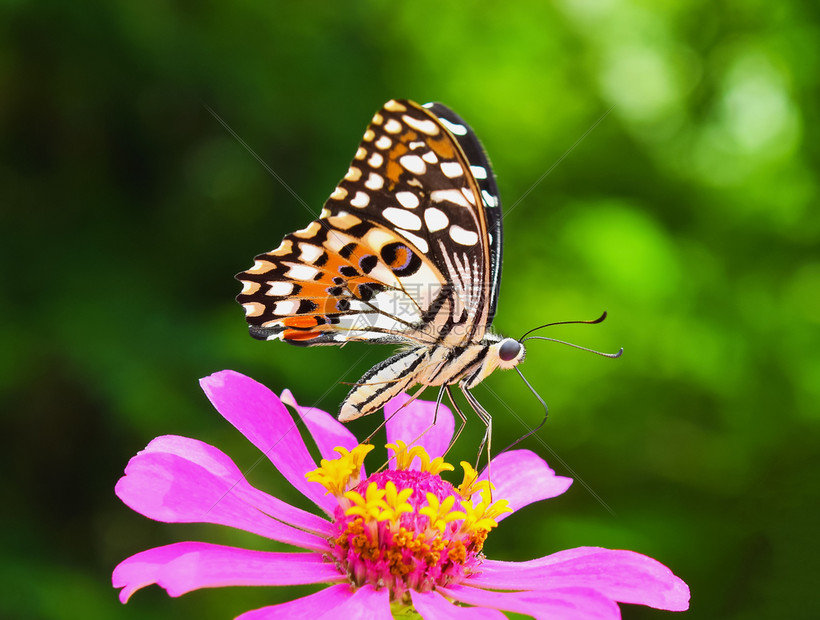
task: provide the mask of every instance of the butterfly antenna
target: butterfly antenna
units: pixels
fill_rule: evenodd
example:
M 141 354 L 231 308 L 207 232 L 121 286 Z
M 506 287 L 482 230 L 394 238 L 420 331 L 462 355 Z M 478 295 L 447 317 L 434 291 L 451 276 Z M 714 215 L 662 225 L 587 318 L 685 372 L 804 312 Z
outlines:
M 538 336 L 530 336 L 520 341 L 522 343 L 527 340 L 536 339 L 554 342 L 562 344 L 608 358 L 612 359 L 619 358 L 622 354 L 624 350 L 622 346 L 616 353 L 606 353 L 565 341 L 557 339 Z
M 545 412 L 541 422 L 536 426 L 510 444 L 499 453 L 500 454 L 505 452 L 511 449 L 522 441 L 535 434 L 544 426 L 547 420 L 549 412 L 548 406 L 544 400 L 532 386 L 517 367 L 514 368 L 529 389 L 535 396 L 543 407 Z
M 532 329 L 523 334 L 519 340 L 519 342 L 523 342 L 524 338 L 536 331 L 548 327 L 560 325 L 577 324 L 597 324 L 602 322 L 607 318 L 607 313 L 605 310 L 600 317 L 594 320 L 585 320 L 587 321 L 579 320 L 555 322 L 542 325 Z

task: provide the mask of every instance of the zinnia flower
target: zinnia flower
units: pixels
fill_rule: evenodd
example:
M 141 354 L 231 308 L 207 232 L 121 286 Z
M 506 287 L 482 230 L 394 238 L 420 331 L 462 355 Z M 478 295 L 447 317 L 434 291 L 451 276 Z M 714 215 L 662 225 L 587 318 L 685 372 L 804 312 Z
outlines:
M 392 618 L 392 612 L 415 612 L 423 618 L 503 618 L 502 610 L 551 619 L 620 619 L 619 601 L 675 611 L 688 609 L 689 588 L 664 565 L 636 552 L 589 547 L 571 549 L 522 563 L 487 560 L 481 551 L 486 537 L 501 521 L 527 504 L 559 495 L 569 487 L 571 479 L 556 475 L 543 460 L 528 450 L 508 451 L 491 461 L 491 481 L 463 462 L 464 481 L 456 487 L 439 475 L 454 468 L 442 460 L 453 433 L 453 417 L 443 405 L 438 410 L 437 424 L 424 434 L 432 419 L 436 403 L 416 400 L 391 417 L 409 398 L 402 395 L 385 406 L 390 467 L 367 477 L 362 464 L 372 446 L 359 445 L 353 435 L 327 412 L 298 406 L 286 390 L 282 398 L 297 409 L 323 458 L 319 467 L 312 459 L 297 427 L 281 400 L 264 386 L 241 374 L 224 370 L 200 381 L 215 408 L 256 446 L 290 483 L 324 512 L 321 517 L 288 504 L 251 486 L 230 458 L 217 448 L 193 439 L 176 436 L 158 437 L 131 460 L 115 492 L 130 508 L 150 518 L 166 522 L 200 522 L 224 524 L 303 549 L 299 552 L 255 551 L 201 542 L 183 542 L 146 550 L 121 562 L 112 573 L 123 603 L 137 590 L 155 583 L 175 597 L 199 588 L 244 585 L 331 584 L 313 595 L 243 613 L 239 620 L 286 618 Z M 420 437 L 411 448 L 403 443 Z

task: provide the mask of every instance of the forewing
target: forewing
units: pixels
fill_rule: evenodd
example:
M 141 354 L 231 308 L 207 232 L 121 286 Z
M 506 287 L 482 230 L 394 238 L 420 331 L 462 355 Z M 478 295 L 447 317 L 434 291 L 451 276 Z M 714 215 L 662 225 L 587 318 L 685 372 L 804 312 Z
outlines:
M 353 340 L 434 344 L 447 340 L 450 345 L 482 339 L 494 302 L 491 279 L 501 262 L 493 263 L 482 190 L 457 139 L 434 112 L 408 101 L 390 101 L 373 118 L 346 174 L 324 206 L 321 217 L 302 230 L 287 236 L 277 250 L 257 256 L 255 266 L 237 276 L 245 285 L 237 299 L 244 305 L 252 335 L 264 339 L 278 338 L 297 345 L 337 344 Z M 486 157 L 481 161 L 492 178 Z

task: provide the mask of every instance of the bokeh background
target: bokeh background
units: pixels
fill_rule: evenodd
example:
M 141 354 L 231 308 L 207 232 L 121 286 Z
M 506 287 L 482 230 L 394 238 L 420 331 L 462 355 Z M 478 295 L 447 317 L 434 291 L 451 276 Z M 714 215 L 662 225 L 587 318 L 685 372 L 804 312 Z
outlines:
M 625 346 L 624 357 L 611 361 L 551 343 L 533 342 L 522 370 L 551 407 L 550 421 L 528 447 L 547 457 L 558 473 L 581 478 L 564 496 L 526 509 L 491 535 L 486 548 L 493 558 L 524 559 L 583 544 L 635 549 L 670 565 L 692 588 L 691 619 L 817 618 L 820 401 L 820 212 L 818 206 L 820 32 L 815 2 L 582 0 L 499 3 L 307 3 L 271 2 L 140 3 L 117 0 L 78 3 L 5 1 L 0 9 L 0 159 L 2 290 L 0 297 L 0 395 L 3 415 L 2 616 L 6 618 L 224 618 L 312 590 L 262 588 L 201 591 L 173 600 L 154 587 L 120 606 L 109 573 L 120 559 L 150 546 L 194 538 L 273 550 L 270 542 L 212 526 L 158 524 L 130 512 L 112 493 L 128 459 L 154 436 L 175 432 L 217 444 L 247 470 L 259 456 L 208 404 L 196 379 L 226 367 L 247 373 L 278 391 L 289 386 L 302 402 L 335 411 L 353 381 L 391 351 L 380 346 L 304 349 L 249 338 L 232 276 L 312 217 L 205 108 L 210 106 L 315 212 L 343 174 L 371 115 L 390 97 L 443 101 L 469 121 L 492 157 L 505 207 L 505 268 L 496 329 L 513 337 L 546 321 L 596 318 L 605 309 L 611 316 L 603 325 L 554 328 L 548 335 L 609 351 Z M 526 430 L 505 405 L 530 426 L 540 419 L 539 403 L 513 373 L 497 373 L 475 392 L 496 418 L 496 446 L 506 445 Z M 265 462 L 250 475 L 255 484 L 297 502 L 296 496 Z M 452 458 L 471 459 L 481 431 L 474 422 Z M 625 618 L 661 618 L 668 613 L 624 605 Z M 354 427 L 362 437 L 376 424 L 371 418 Z

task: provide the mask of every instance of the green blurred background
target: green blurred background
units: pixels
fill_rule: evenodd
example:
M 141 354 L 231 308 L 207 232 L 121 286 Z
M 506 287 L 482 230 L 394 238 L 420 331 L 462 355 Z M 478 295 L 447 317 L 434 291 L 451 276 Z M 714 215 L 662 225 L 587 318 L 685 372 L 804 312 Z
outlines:
M 212 526 L 158 524 L 130 512 L 112 493 L 128 459 L 156 435 L 174 433 L 201 438 L 229 452 L 244 470 L 259 456 L 207 403 L 196 379 L 225 367 L 245 372 L 277 391 L 289 386 L 301 401 L 335 411 L 352 381 L 391 352 L 388 346 L 299 349 L 248 337 L 233 275 L 312 217 L 205 109 L 211 106 L 316 213 L 348 165 L 370 116 L 390 97 L 443 101 L 469 121 L 492 157 L 505 207 L 505 268 L 496 329 L 513 337 L 546 321 L 593 318 L 607 309 L 611 318 L 601 326 L 554 328 L 550 335 L 609 351 L 625 346 L 623 359 L 610 361 L 551 343 L 533 342 L 522 370 L 551 406 L 551 419 L 539 435 L 552 453 L 533 439 L 524 443 L 546 457 L 559 473 L 582 478 L 563 497 L 525 509 L 489 537 L 488 556 L 520 560 L 583 544 L 634 549 L 661 560 L 692 586 L 691 618 L 817 618 L 818 561 L 820 346 L 820 220 L 818 200 L 820 34 L 816 2 L 667 2 L 605 0 L 458 4 L 445 3 L 133 2 L 114 0 L 81 3 L 4 1 L 0 12 L 0 167 L 3 293 L 0 302 L 4 493 L 0 614 L 6 618 L 222 618 L 308 592 L 312 589 L 239 588 L 196 592 L 174 601 L 153 587 L 121 607 L 110 584 L 111 569 L 124 557 L 151 546 L 192 539 L 279 549 L 263 540 Z M 497 447 L 525 432 L 495 394 L 531 426 L 541 418 L 538 403 L 514 373 L 497 373 L 475 392 L 495 417 Z M 293 501 L 300 501 L 265 462 L 252 472 L 254 483 Z M 471 459 L 481 431 L 475 420 L 451 459 Z M 624 606 L 625 618 L 661 618 L 668 613 Z M 353 428 L 361 437 L 376 425 L 368 418 Z

